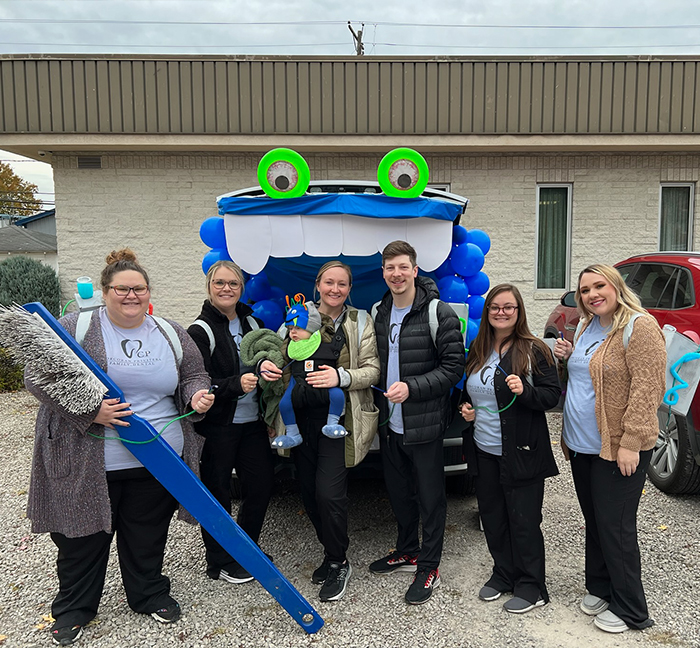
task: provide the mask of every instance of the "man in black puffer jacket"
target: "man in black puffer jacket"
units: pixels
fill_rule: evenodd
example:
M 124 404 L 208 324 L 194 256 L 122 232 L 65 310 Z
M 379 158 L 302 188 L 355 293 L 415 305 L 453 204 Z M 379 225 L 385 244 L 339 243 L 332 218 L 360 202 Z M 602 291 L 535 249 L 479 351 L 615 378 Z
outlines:
M 406 603 L 421 604 L 428 600 L 440 582 L 438 568 L 442 551 L 446 513 L 446 500 L 444 484 L 443 436 L 451 420 L 450 393 L 464 372 L 464 351 L 459 321 L 453 310 L 441 301 L 436 304 L 437 331 L 433 336 L 430 329 L 430 304 L 440 296 L 433 280 L 417 276 L 416 252 L 408 242 L 395 241 L 386 246 L 382 254 L 383 276 L 389 288 L 377 310 L 375 325 L 381 370 L 380 385 L 386 389 L 385 395 L 377 394 L 377 404 L 380 410 L 380 422 L 386 422 L 379 430 L 384 475 L 391 505 L 398 524 L 398 536 L 395 552 L 370 564 L 370 572 L 386 574 L 401 571 L 417 572 L 405 596 Z M 423 527 L 423 542 L 421 547 L 418 534 L 419 516 Z

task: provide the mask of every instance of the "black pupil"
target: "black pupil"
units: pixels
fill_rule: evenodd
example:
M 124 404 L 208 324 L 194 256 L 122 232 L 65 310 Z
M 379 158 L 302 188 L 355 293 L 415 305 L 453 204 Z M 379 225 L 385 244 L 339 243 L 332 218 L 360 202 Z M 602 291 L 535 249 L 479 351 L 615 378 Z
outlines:
M 399 186 L 404 189 L 409 187 L 411 184 L 411 177 L 407 174 L 404 173 L 399 176 L 397 181 Z
M 274 179 L 274 183 L 277 189 L 281 190 L 285 190 L 289 188 L 290 182 L 288 176 L 281 175 Z

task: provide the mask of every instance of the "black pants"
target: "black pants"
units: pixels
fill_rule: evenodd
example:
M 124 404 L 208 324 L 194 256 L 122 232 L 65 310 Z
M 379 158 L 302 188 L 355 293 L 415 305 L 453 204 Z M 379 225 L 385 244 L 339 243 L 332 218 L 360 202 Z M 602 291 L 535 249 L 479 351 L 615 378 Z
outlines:
M 638 506 L 652 451 L 640 451 L 640 462 L 634 474 L 628 477 L 623 476 L 615 462 L 605 460 L 596 455 L 571 452 L 571 468 L 577 495 L 586 522 L 586 542 L 585 565 L 586 588 L 592 594 L 610 602 L 609 609 L 631 627 L 642 629 L 653 625 L 653 620 L 649 619 L 646 601 L 641 580 L 641 565 L 636 522 Z
M 381 452 L 384 476 L 391 506 L 397 521 L 398 531 L 396 551 L 418 556 L 417 567 L 433 569 L 439 566 L 443 547 L 446 516 L 446 500 L 444 476 L 444 459 L 442 438 L 430 442 L 413 445 L 404 445 L 404 436 L 391 431 L 388 436 L 381 432 Z M 422 548 L 418 536 L 419 521 L 422 521 Z
M 231 486 L 230 481 L 234 467 L 241 485 L 241 499 L 237 519 L 239 525 L 254 542 L 258 542 L 274 485 L 274 470 L 272 453 L 264 424 L 260 421 L 248 423 L 209 427 L 204 431 L 206 438 L 200 464 L 201 480 L 222 506 L 230 513 L 232 508 Z M 206 551 L 207 574 L 217 580 L 222 569 L 231 573 L 238 564 L 203 527 L 202 534 Z
M 51 538 L 58 548 L 57 568 L 60 589 L 52 604 L 52 615 L 56 619 L 55 628 L 84 625 L 96 616 L 102 594 L 112 538 L 116 532 L 119 563 L 128 604 L 135 612 L 148 614 L 175 602 L 170 595 L 170 581 L 162 572 L 165 547 L 169 525 L 177 502 L 164 487 L 144 469 L 136 469 L 137 478 L 107 480 L 111 505 L 113 533 L 99 532 L 85 537 L 69 538 L 59 533 L 51 533 Z
M 321 429 L 326 422 L 327 408 L 309 416 L 309 412 L 296 411 L 297 419 L 304 442 L 290 451 L 296 467 L 303 503 L 308 516 L 324 549 L 325 557 L 332 562 L 344 562 L 349 544 L 348 529 L 348 470 L 345 464 L 345 438 L 331 439 L 321 433 Z
M 515 595 L 534 604 L 541 596 L 545 602 L 549 602 L 545 581 L 545 547 L 541 529 L 544 488 L 544 478 L 526 486 L 506 486 L 500 483 L 501 457 L 476 449 L 478 475 L 476 481 L 476 491 L 480 515 L 488 547 L 494 562 L 493 574 L 485 584 L 501 592 L 512 591 Z

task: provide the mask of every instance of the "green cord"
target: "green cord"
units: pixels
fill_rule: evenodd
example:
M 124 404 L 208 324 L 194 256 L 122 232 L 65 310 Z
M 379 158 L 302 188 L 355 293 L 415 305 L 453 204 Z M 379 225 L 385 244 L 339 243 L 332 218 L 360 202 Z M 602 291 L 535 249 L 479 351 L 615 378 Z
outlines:
M 476 410 L 481 409 L 493 414 L 499 414 L 505 411 L 511 407 L 514 403 L 518 395 L 514 393 L 513 398 L 509 404 L 502 408 L 496 411 L 494 411 L 484 406 L 471 406 Z
M 71 303 L 75 302 L 75 299 L 71 299 L 73 300 L 69 300 L 64 306 L 61 312 L 61 317 L 63 317 L 67 308 Z
M 393 415 L 394 410 L 397 403 L 393 403 L 390 411 L 389 416 L 386 420 L 378 425 L 378 427 L 381 427 L 387 424 L 390 420 Z
M 141 445 L 151 443 L 160 437 L 170 425 L 176 421 L 196 413 L 196 410 L 192 410 L 191 412 L 177 417 L 168 422 L 158 434 L 152 438 L 145 441 L 135 441 L 126 439 L 119 437 L 106 437 L 93 434 L 88 432 L 88 435 L 101 440 L 117 440 L 127 444 Z

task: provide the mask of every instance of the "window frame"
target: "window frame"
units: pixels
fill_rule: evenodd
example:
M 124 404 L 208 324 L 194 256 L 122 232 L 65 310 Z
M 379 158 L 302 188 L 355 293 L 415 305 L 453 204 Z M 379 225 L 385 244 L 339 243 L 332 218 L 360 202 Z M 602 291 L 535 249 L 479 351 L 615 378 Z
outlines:
M 572 227 L 573 183 L 538 183 L 536 186 L 536 208 L 535 221 L 536 225 L 535 238 L 534 279 L 534 287 L 537 292 L 541 293 L 564 290 L 568 290 L 571 282 L 571 260 L 572 238 Z M 538 288 L 539 270 L 539 244 L 540 218 L 540 201 L 541 189 L 547 189 L 550 188 L 567 188 L 567 205 L 566 248 L 565 275 L 564 286 L 551 288 Z
M 694 239 L 694 220 L 695 186 L 695 182 L 661 182 L 659 188 L 659 201 L 658 212 L 657 235 L 657 250 L 660 252 L 692 252 L 694 249 L 693 243 Z M 686 242 L 687 246 L 687 250 L 665 250 L 661 248 L 662 215 L 663 191 L 667 187 L 687 187 L 690 189 L 689 202 L 688 225 L 688 237 Z

